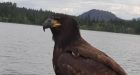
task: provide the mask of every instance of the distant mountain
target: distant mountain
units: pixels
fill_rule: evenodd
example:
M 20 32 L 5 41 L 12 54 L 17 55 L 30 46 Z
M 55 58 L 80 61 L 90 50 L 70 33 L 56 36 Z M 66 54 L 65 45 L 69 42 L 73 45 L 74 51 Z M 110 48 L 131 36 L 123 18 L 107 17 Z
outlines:
M 113 20 L 117 20 L 120 18 L 116 17 L 117 16 L 112 13 L 107 11 L 106 11 L 94 9 L 93 9 L 80 15 L 78 17 L 83 20 L 97 21 L 106 21 Z
M 133 20 L 140 21 L 140 17 L 136 18 L 131 19 Z
M 136 19 L 139 20 L 140 20 L 140 16 L 139 18 Z

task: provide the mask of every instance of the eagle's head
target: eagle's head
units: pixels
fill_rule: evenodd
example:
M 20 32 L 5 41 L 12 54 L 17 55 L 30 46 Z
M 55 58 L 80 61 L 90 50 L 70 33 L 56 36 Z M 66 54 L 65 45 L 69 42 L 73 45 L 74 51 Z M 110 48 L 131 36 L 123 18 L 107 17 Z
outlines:
M 78 25 L 75 19 L 71 18 L 73 17 L 68 15 L 62 14 L 57 14 L 59 13 L 55 14 L 54 14 L 48 18 L 47 18 L 43 24 L 43 30 L 45 31 L 46 28 L 50 28 L 56 30 L 60 30 L 64 28 L 70 29 L 69 28 L 75 29 L 79 29 Z
M 71 16 L 63 14 L 57 14 L 59 13 L 55 14 L 51 16 L 47 19 L 45 21 L 43 24 L 43 30 L 45 31 L 46 28 L 50 28 L 53 35 L 53 38 L 55 42 L 59 41 L 60 42 L 65 41 L 66 42 L 70 41 L 68 42 L 76 40 L 80 37 L 79 26 L 76 20 Z

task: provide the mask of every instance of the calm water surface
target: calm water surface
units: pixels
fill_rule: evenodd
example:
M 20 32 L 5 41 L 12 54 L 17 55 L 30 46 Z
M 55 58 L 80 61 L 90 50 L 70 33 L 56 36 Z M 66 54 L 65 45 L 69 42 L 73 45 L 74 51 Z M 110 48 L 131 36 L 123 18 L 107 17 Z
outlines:
M 54 75 L 54 74 L 52 66 L 52 52 L 54 43 L 53 42 L 51 38 L 52 38 L 52 35 L 49 29 L 44 33 L 41 26 L 24 25 L 20 24 L 4 23 L 0 23 L 0 75 Z M 88 42 L 96 47 L 106 53 L 114 59 L 127 71 L 128 75 L 140 75 L 140 36 L 138 35 L 121 34 L 115 33 L 102 32 L 92 31 L 81 30 L 81 33 L 82 35 Z

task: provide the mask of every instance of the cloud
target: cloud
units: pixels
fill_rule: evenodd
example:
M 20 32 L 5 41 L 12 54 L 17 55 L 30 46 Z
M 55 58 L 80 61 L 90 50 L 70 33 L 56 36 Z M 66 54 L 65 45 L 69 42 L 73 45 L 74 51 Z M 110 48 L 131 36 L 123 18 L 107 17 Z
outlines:
M 140 6 L 137 6 L 133 7 L 133 13 L 139 15 L 140 15 Z
M 111 11 L 116 14 L 120 17 L 121 17 L 125 19 L 125 18 L 130 19 L 136 17 L 140 17 L 140 5 L 133 5 L 129 6 L 131 5 L 121 4 L 115 4 L 111 5 L 112 6 L 108 9 Z M 122 17 L 122 16 L 123 16 L 124 17 Z

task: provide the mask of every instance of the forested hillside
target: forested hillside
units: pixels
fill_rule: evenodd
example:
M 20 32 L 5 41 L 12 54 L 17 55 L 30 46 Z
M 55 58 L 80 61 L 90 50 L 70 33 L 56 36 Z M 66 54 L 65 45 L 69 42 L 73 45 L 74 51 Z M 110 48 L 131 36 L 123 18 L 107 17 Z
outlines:
M 12 22 L 17 23 L 32 24 L 39 24 L 37 25 L 41 24 L 44 19 L 47 18 L 48 15 L 52 13 L 53 12 L 47 11 L 43 11 L 42 9 L 38 10 L 33 9 L 29 9 L 22 7 L 24 8 L 17 7 L 16 3 L 7 2 L 5 3 L 0 3 L 0 21 L 5 22 Z

